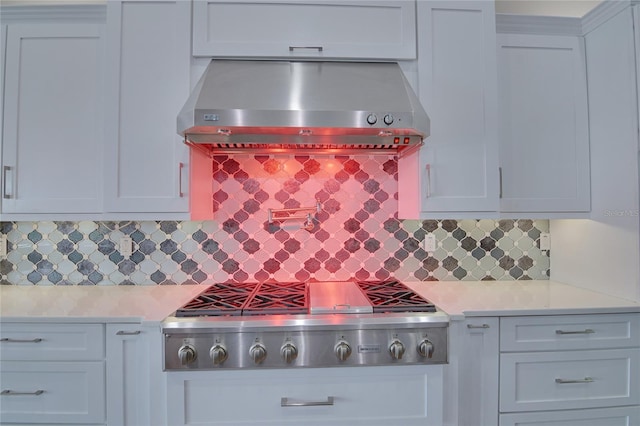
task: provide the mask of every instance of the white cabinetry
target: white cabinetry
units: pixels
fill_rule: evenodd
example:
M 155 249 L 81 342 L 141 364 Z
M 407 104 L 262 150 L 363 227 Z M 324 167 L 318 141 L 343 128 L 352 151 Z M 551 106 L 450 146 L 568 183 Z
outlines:
M 493 1 L 418 1 L 418 63 L 419 97 L 431 120 L 431 134 L 419 152 L 401 159 L 399 184 L 400 218 L 440 218 L 494 216 L 498 206 L 497 115 L 495 14 Z
M 2 214 L 43 213 L 99 213 L 102 209 L 102 159 L 103 125 L 103 24 L 66 23 L 36 23 L 8 24 L 6 30 L 6 56 L 3 55 L 4 81 L 4 95 L 2 147 Z
M 555 421 L 559 423 L 571 425 L 612 424 L 635 424 L 640 413 L 640 316 L 636 314 L 613 314 L 609 315 L 568 315 L 560 316 L 500 318 L 500 425 L 514 425 L 530 421 L 534 424 Z M 584 409 L 595 409 L 591 416 L 586 416 Z
M 86 324 L 22 324 L 4 323 L 0 332 L 0 351 L 1 355 L 0 368 L 0 424 L 21 423 L 105 424 L 105 375 L 104 352 L 104 329 L 102 325 Z
M 416 58 L 415 0 L 355 0 L 287 0 L 283 1 L 247 0 L 232 1 L 194 0 L 193 5 L 193 55 L 198 56 L 223 57 L 264 57 L 318 59 L 412 59 Z
M 107 8 L 108 42 L 107 47 L 107 82 L 105 153 L 105 211 L 120 213 L 172 213 L 175 218 L 188 218 L 188 151 L 176 133 L 176 116 L 190 93 L 190 3 L 185 1 L 108 1 Z M 147 214 L 148 218 L 158 219 Z
M 279 425 L 351 425 L 355 424 L 382 425 L 393 424 L 431 426 L 442 425 L 442 366 L 393 366 L 385 367 L 325 368 L 320 369 L 171 372 L 167 374 L 168 388 L 167 403 L 170 425 L 239 425 L 244 424 Z M 281 397 L 300 402 L 325 402 L 319 406 L 283 406 Z
M 589 153 L 589 138 L 585 58 L 583 39 L 578 36 L 557 36 L 530 34 L 498 34 L 498 69 L 499 83 L 501 195 L 500 210 L 505 213 L 546 212 L 588 212 L 590 208 Z

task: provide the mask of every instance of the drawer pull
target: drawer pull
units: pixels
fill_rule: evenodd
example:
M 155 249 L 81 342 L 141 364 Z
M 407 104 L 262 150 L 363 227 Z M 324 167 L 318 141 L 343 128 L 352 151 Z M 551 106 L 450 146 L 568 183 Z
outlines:
M 556 377 L 555 382 L 558 384 L 572 384 L 585 383 L 589 383 L 594 382 L 594 379 L 590 377 L 586 377 L 583 379 L 568 379 L 570 380 L 557 378 Z
M 125 335 L 137 335 L 141 334 L 141 330 L 129 331 L 120 330 L 116 332 L 116 335 L 120 336 Z
M 10 390 L 2 390 L 2 392 L 0 392 L 0 395 L 13 396 L 25 395 L 36 396 L 43 394 L 46 391 L 42 390 L 37 390 L 33 392 L 18 392 Z
M 18 339 L 6 338 L 2 338 L 1 340 L 0 338 L 0 342 L 19 343 L 38 343 L 43 341 L 43 339 L 42 338 L 28 339 Z
M 555 333 L 559 335 L 566 335 L 585 334 L 593 334 L 596 332 L 592 329 L 584 329 L 586 330 L 578 331 L 572 331 L 556 330 Z
M 328 396 L 326 401 L 309 401 L 291 400 L 286 397 L 281 397 L 281 407 L 295 407 L 318 406 L 334 406 L 334 397 Z
M 491 327 L 487 324 L 477 325 L 470 324 L 467 324 L 467 328 L 470 329 L 487 329 Z
M 315 50 L 319 52 L 323 52 L 323 46 L 289 46 L 289 51 L 292 52 L 295 50 Z

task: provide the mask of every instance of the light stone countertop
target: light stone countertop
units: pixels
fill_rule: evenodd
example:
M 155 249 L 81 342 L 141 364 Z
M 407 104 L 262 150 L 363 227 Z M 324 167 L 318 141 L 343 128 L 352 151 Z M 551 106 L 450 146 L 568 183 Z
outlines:
M 412 289 L 435 304 L 438 308 L 446 312 L 453 321 L 473 316 L 551 315 L 640 312 L 640 303 L 549 280 L 530 281 L 452 281 L 404 282 Z
M 46 321 L 126 323 L 159 323 L 206 288 L 206 285 L 160 286 L 156 285 L 142 286 L 23 286 L 1 285 L 0 290 L 0 317 L 3 322 L 27 322 Z M 459 281 L 437 282 L 405 282 L 408 286 L 431 301 L 454 320 L 459 320 L 469 316 L 501 316 L 640 312 L 639 303 L 551 281 Z

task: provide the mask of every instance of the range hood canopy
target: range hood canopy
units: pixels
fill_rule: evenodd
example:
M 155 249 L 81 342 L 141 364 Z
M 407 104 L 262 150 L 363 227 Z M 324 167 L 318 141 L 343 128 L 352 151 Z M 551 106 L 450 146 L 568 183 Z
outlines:
M 297 149 L 304 148 L 327 149 L 371 149 L 398 150 L 422 144 L 422 140 L 429 135 L 429 119 L 397 63 L 240 60 L 212 60 L 178 116 L 178 133 L 184 137 L 186 143 L 215 151 L 246 149 Z

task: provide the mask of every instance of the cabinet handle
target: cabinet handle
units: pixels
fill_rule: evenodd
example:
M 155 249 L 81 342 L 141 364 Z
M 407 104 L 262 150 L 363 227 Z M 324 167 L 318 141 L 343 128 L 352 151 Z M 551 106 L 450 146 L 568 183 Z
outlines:
M 8 173 L 12 171 L 10 166 L 3 166 L 3 197 L 4 199 L 8 199 L 12 198 L 11 191 L 7 190 L 14 185 L 8 185 L 7 180 Z
M 292 52 L 297 49 L 313 50 L 317 50 L 318 52 L 322 52 L 323 50 L 323 46 L 289 46 L 289 51 Z
M 184 166 L 185 166 L 183 162 L 179 162 L 179 197 L 182 198 L 184 197 L 182 182 L 182 177 Z
M 470 329 L 487 329 L 491 327 L 487 324 L 477 325 L 470 324 L 467 324 L 467 328 Z
M 572 331 L 556 330 L 555 333 L 559 335 L 566 335 L 585 334 L 593 334 L 596 332 L 592 329 L 584 329 L 586 330 L 578 331 Z
M 328 396 L 326 401 L 309 401 L 291 400 L 286 397 L 281 397 L 281 407 L 296 407 L 319 406 L 334 406 L 334 397 Z
M 46 391 L 42 390 L 38 390 L 31 392 L 18 392 L 10 390 L 2 390 L 2 392 L 0 392 L 0 395 L 12 396 L 23 395 L 30 395 L 35 396 L 43 394 Z
M 503 178 L 502 167 L 499 167 L 499 197 L 500 199 L 503 198 Z
M 137 335 L 141 334 L 141 330 L 129 331 L 120 330 L 116 332 L 116 335 L 122 336 L 123 335 Z
M 43 339 L 42 338 L 28 339 L 20 339 L 6 338 L 2 338 L 1 340 L 0 338 L 0 342 L 17 343 L 38 343 L 43 341 Z
M 428 162 L 425 167 L 426 171 L 427 183 L 426 194 L 426 198 L 430 198 L 431 196 L 431 166 Z
M 594 382 L 594 379 L 590 377 L 586 377 L 583 379 L 563 379 L 557 378 L 555 379 L 555 383 L 560 384 L 572 384 L 585 383 L 589 383 Z

